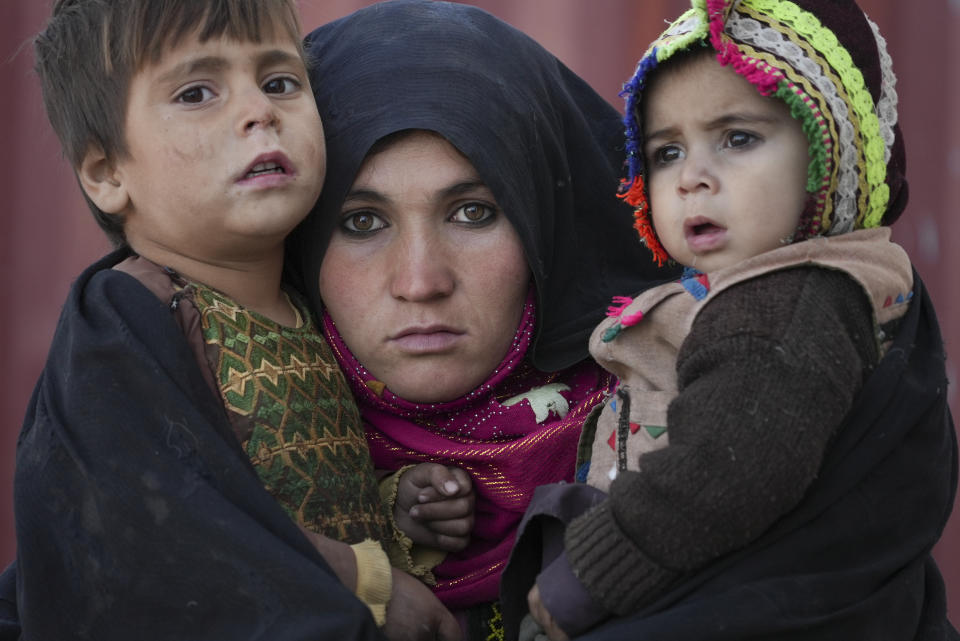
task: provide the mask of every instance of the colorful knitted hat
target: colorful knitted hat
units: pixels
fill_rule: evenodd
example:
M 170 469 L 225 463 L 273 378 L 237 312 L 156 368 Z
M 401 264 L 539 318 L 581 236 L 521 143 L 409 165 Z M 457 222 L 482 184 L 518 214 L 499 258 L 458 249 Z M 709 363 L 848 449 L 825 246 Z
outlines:
M 643 179 L 642 131 L 638 116 L 646 79 L 652 70 L 678 52 L 705 45 L 716 51 L 719 62 L 732 68 L 758 88 L 761 94 L 781 98 L 800 122 L 811 144 L 807 190 L 813 197 L 813 211 L 804 217 L 800 237 L 835 234 L 892 223 L 904 209 L 907 198 L 903 141 L 897 122 L 897 98 L 892 62 L 878 28 L 852 0 L 693 0 L 692 6 L 650 45 L 621 94 L 626 100 L 627 173 L 621 197 L 635 207 L 636 228 L 660 264 L 668 258 L 647 219 L 648 204 Z

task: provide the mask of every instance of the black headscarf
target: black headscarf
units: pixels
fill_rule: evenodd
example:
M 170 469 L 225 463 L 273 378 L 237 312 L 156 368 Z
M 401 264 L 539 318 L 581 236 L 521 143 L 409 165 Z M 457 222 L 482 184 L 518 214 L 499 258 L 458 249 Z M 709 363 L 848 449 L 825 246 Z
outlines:
M 478 8 L 458 4 L 417 0 L 394 0 L 369 7 L 312 31 L 305 43 L 312 66 L 310 77 L 327 136 L 328 168 L 324 190 L 315 211 L 291 238 L 291 265 L 299 274 L 300 285 L 319 310 L 318 276 L 320 265 L 343 202 L 368 151 L 378 139 L 404 129 L 426 129 L 441 134 L 470 160 L 519 234 L 536 285 L 539 323 L 532 353 L 533 364 L 546 372 L 564 368 L 587 357 L 588 334 L 602 317 L 611 295 L 636 293 L 671 274 L 657 270 L 632 230 L 631 208 L 615 198 L 623 159 L 623 133 L 620 114 L 560 61 L 526 35 Z

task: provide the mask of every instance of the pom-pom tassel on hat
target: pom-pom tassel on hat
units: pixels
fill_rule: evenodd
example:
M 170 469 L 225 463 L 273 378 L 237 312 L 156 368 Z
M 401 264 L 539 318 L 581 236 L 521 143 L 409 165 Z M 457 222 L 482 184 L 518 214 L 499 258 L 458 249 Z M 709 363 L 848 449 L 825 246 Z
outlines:
M 636 175 L 627 191 L 623 191 L 617 196 L 627 203 L 635 207 L 634 214 L 634 228 L 638 233 L 641 241 L 650 250 L 657 264 L 660 268 L 669 260 L 669 256 L 657 238 L 649 217 L 649 204 L 646 197 L 644 181 L 642 175 Z M 621 186 L 627 184 L 625 180 Z

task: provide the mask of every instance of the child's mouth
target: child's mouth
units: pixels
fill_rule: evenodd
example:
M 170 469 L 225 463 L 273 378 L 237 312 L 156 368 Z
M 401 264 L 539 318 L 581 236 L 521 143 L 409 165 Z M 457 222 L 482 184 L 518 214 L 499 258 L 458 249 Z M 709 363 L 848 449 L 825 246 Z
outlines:
M 692 235 L 697 236 L 712 233 L 720 230 L 721 228 L 714 224 L 709 222 L 695 225 L 692 228 Z
M 245 176 L 245 178 L 250 178 L 270 174 L 285 174 L 286 172 L 282 166 L 273 162 L 265 162 L 255 165 Z
M 686 240 L 690 249 L 696 253 L 701 253 L 710 251 L 721 247 L 725 241 L 726 229 L 709 220 L 703 219 L 691 221 L 685 226 L 685 232 Z
M 297 173 L 287 157 L 280 150 L 263 153 L 252 159 L 251 163 L 239 174 L 237 179 L 239 183 L 260 188 L 270 188 L 285 185 L 295 177 Z

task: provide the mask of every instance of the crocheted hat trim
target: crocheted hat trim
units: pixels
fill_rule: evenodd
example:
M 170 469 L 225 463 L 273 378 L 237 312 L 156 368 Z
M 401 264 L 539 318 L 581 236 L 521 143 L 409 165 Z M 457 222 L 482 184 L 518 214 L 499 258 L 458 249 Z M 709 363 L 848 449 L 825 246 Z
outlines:
M 714 21 L 711 25 L 712 32 L 722 27 L 729 31 L 728 51 L 739 51 L 745 57 L 750 44 L 781 57 L 776 66 L 793 69 L 811 79 L 826 96 L 840 96 L 831 109 L 835 117 L 862 116 L 862 108 L 858 108 L 857 85 L 850 77 L 860 73 L 853 66 L 849 53 L 839 45 L 834 34 L 821 26 L 817 18 L 788 1 L 776 0 L 755 0 L 755 2 L 741 2 L 723 26 Z M 833 220 L 823 222 L 825 228 L 833 227 L 834 234 L 853 229 L 858 211 L 864 211 L 845 196 L 857 196 L 838 189 L 832 196 L 837 200 Z M 850 184 L 842 179 L 844 170 L 849 164 L 843 162 L 844 156 L 860 157 L 857 136 L 842 136 L 837 147 L 841 160 L 841 176 L 837 186 Z M 863 122 L 841 123 L 841 131 L 862 131 Z M 840 77 L 840 82 L 834 82 L 823 70 L 832 68 Z M 800 43 L 806 43 L 819 52 L 820 56 L 811 56 Z M 843 90 L 852 88 L 854 94 L 846 97 Z M 865 91 L 863 79 L 859 76 L 859 88 Z M 743 43 L 739 48 L 732 44 L 733 40 Z M 724 6 L 723 0 L 710 0 Z M 861 194 L 866 193 L 866 189 L 859 189 Z
M 785 102 L 791 110 L 791 115 L 800 122 L 809 144 L 808 149 L 809 159 L 806 190 L 815 196 L 815 214 L 810 220 L 817 225 L 810 229 L 808 236 L 829 232 L 834 206 L 834 199 L 830 197 L 830 186 L 836 184 L 838 161 L 833 141 L 837 139 L 836 124 L 829 109 L 822 108 L 827 103 L 823 95 L 803 76 L 788 66 L 780 71 L 785 77 L 773 96 Z M 782 63 L 775 55 L 740 44 L 759 64 Z M 853 172 L 852 176 L 855 180 L 858 172 Z M 856 197 L 855 190 L 851 197 Z
M 860 135 L 843 136 L 847 125 L 841 123 L 841 138 L 837 146 L 842 159 L 847 154 L 865 159 L 866 171 L 857 174 L 867 180 L 858 180 L 860 193 L 868 197 L 860 208 L 848 199 L 850 194 L 839 191 L 834 196 L 838 201 L 835 209 L 837 218 L 832 224 L 834 233 L 843 233 L 857 227 L 876 226 L 886 209 L 889 199 L 889 191 L 885 184 L 887 167 L 884 158 L 885 141 L 880 132 L 880 124 L 871 96 L 861 72 L 855 66 L 849 52 L 839 43 L 835 34 L 821 24 L 818 18 L 788 0 L 747 0 L 739 3 L 725 26 L 733 38 L 777 54 L 789 66 L 810 78 L 826 97 L 839 96 L 843 103 L 829 104 L 835 118 L 850 118 L 850 134 L 858 131 Z M 813 47 L 826 64 L 804 53 L 804 42 Z M 843 172 L 852 163 L 841 159 L 841 173 L 838 187 L 845 184 Z
M 888 53 L 886 40 L 880 32 L 877 24 L 867 17 L 867 21 L 875 37 L 879 56 L 882 77 L 880 98 L 877 102 L 876 112 L 879 118 L 881 135 L 884 141 L 885 150 L 884 161 L 889 162 L 896 135 L 894 129 L 898 121 L 898 95 L 895 88 L 896 84 L 896 77 L 893 71 L 892 57 Z
M 639 176 L 643 175 L 642 133 L 636 116 L 647 76 L 659 63 L 696 44 L 708 44 L 718 52 L 718 61 L 731 67 L 755 86 L 761 94 L 775 96 L 789 104 L 792 115 L 800 121 L 810 143 L 807 192 L 814 193 L 815 214 L 809 218 L 806 233 L 843 233 L 857 228 L 879 226 L 891 198 L 887 181 L 887 168 L 895 138 L 897 96 L 891 59 L 876 24 L 867 18 L 880 54 L 882 79 L 881 94 L 876 104 L 850 54 L 830 30 L 822 25 L 817 17 L 789 0 L 693 0 L 692 8 L 686 11 L 650 46 L 621 94 L 627 99 L 624 120 L 627 138 L 627 199 L 646 215 L 648 205 Z M 648 248 L 655 244 L 646 238 Z
M 627 169 L 627 177 L 624 183 L 632 188 L 636 183 L 635 179 L 643 174 L 642 132 L 637 118 L 639 103 L 645 84 L 646 77 L 657 65 L 659 61 L 668 59 L 678 50 L 685 49 L 695 43 L 703 43 L 707 35 L 707 24 L 701 18 L 701 12 L 695 7 L 689 9 L 673 22 L 661 36 L 651 44 L 639 62 L 632 78 L 625 84 L 619 95 L 625 99 L 625 114 L 623 118 L 626 139 Z
M 754 48 L 745 41 L 739 45 L 752 57 L 767 64 L 780 65 L 789 91 L 784 90 L 784 82 L 774 95 L 791 106 L 791 115 L 799 120 L 810 143 L 809 152 L 810 158 L 807 191 L 813 193 L 820 189 L 824 190 L 817 196 L 818 216 L 822 216 L 824 223 L 822 232 L 826 233 L 830 226 L 834 209 L 834 198 L 830 197 L 829 187 L 838 183 L 839 149 L 833 142 L 839 139 L 837 127 L 831 108 L 842 101 L 834 92 L 832 104 L 817 85 L 790 65 L 784 65 L 782 60 L 777 54 Z M 823 62 L 815 50 L 804 43 L 797 43 L 805 52 L 818 69 L 823 68 Z M 798 98 L 807 109 L 798 109 L 794 102 Z M 820 83 L 833 92 L 835 83 Z M 857 174 L 855 170 L 851 175 L 855 184 Z M 857 196 L 854 190 L 850 197 Z M 841 107 L 842 112 L 846 112 L 845 107 Z

